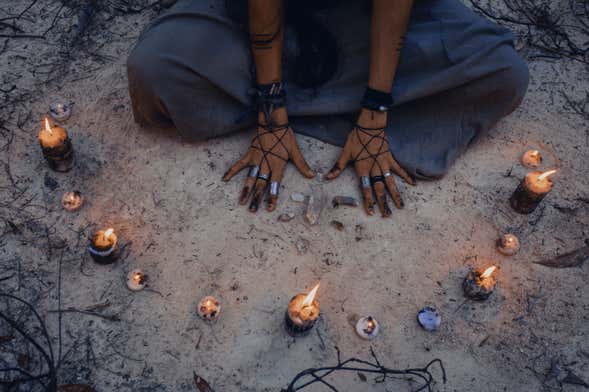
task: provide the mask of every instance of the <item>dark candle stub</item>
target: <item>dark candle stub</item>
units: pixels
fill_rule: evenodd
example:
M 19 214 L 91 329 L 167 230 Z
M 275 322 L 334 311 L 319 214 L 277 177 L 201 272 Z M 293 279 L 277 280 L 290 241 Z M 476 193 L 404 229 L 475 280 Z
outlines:
M 43 155 L 51 169 L 58 172 L 66 172 L 72 169 L 74 162 L 74 152 L 72 144 L 66 131 L 64 128 L 57 126 L 51 126 L 47 118 L 45 119 L 43 128 L 41 130 L 38 135 Z
M 497 267 L 492 266 L 484 270 L 476 270 L 472 271 L 468 274 L 463 282 L 463 289 L 465 296 L 473 300 L 482 301 L 488 299 L 495 289 L 496 284 L 496 280 L 493 275 Z
M 529 173 L 520 183 L 510 198 L 510 204 L 515 211 L 522 214 L 529 214 L 533 212 L 544 198 L 548 194 L 552 188 L 552 180 L 548 177 L 557 171 L 553 170 L 545 173 L 537 171 Z
M 93 236 L 88 249 L 90 255 L 96 263 L 105 265 L 114 263 L 117 259 L 119 255 L 118 241 L 116 235 L 112 229 L 108 229 L 106 230 L 98 230 Z
M 319 316 L 320 310 L 319 303 L 315 300 L 315 296 L 319 287 L 319 283 L 307 294 L 299 294 L 292 298 L 288 306 L 285 316 L 285 328 L 288 334 L 292 336 L 304 336 L 312 329 Z

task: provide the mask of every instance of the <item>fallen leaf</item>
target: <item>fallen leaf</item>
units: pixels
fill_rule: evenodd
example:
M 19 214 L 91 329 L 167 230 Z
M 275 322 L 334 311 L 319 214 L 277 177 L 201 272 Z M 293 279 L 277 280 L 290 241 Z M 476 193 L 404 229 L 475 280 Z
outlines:
M 533 263 L 555 268 L 570 268 L 580 266 L 589 258 L 589 245 L 582 247 L 575 250 L 553 258 L 544 260 L 536 261 Z M 589 241 L 589 240 L 586 240 L 586 244 Z
M 193 373 L 194 375 L 194 380 L 199 392 L 214 392 L 214 391 L 210 386 L 206 380 L 199 376 L 195 373 Z

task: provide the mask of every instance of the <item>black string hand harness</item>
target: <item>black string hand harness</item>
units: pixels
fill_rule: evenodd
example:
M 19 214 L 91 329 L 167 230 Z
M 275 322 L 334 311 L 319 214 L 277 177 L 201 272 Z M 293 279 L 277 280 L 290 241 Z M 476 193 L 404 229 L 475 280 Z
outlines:
M 382 155 L 390 152 L 384 130 L 384 128 L 368 128 L 355 124 L 356 134 L 358 141 L 362 147 L 358 154 L 351 160 L 354 162 L 370 159 L 372 159 L 372 164 L 368 173 L 370 173 L 376 164 L 382 173 L 386 172 L 378 161 L 378 157 Z M 391 94 L 380 91 L 367 87 L 361 102 L 362 107 L 369 110 L 374 111 L 386 112 L 393 106 L 394 102 Z M 368 149 L 369 145 L 375 140 L 381 140 L 376 153 L 371 153 Z M 384 179 L 382 175 L 372 177 L 373 181 L 383 181 Z M 367 135 L 368 139 L 366 143 L 363 142 L 360 136 L 361 133 Z M 366 156 L 362 156 L 365 152 Z
M 281 145 L 288 154 L 289 150 L 282 140 L 287 133 L 286 131 L 290 126 L 288 123 L 284 124 L 276 124 L 271 116 L 273 111 L 286 105 L 286 92 L 282 83 L 271 83 L 269 84 L 259 85 L 251 91 L 254 98 L 254 102 L 258 109 L 258 112 L 262 112 L 265 120 L 265 124 L 257 123 L 258 129 L 260 130 L 252 140 L 251 147 L 262 152 L 262 159 L 258 166 L 261 167 L 264 162 L 270 167 L 268 156 L 273 156 L 285 162 L 289 160 L 273 152 L 276 146 Z M 268 134 L 273 135 L 276 141 L 267 149 L 263 146 L 260 137 Z M 258 140 L 258 145 L 254 144 Z

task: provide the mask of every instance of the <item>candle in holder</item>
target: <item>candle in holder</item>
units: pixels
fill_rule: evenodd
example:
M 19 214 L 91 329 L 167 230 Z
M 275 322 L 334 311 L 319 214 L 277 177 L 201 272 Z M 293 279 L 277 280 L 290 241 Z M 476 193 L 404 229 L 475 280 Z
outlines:
M 197 311 L 200 317 L 206 320 L 213 321 L 219 317 L 221 308 L 219 301 L 215 297 L 211 296 L 206 296 L 198 303 Z
M 515 211 L 522 214 L 528 214 L 532 213 L 543 199 L 552 189 L 552 181 L 550 177 L 558 171 L 556 170 L 551 170 L 544 172 L 536 171 L 528 173 L 518 186 L 510 198 L 510 204 Z
M 49 114 L 54 120 L 62 122 L 67 120 L 71 115 L 71 110 L 72 104 L 68 104 L 61 102 L 54 102 L 50 104 L 49 110 Z
M 58 172 L 68 172 L 73 166 L 74 151 L 71 142 L 65 129 L 58 126 L 51 126 L 48 119 L 45 117 L 43 126 L 38 135 L 43 154 L 51 169 Z
M 537 168 L 542 162 L 543 158 L 541 154 L 538 150 L 527 150 L 523 155 L 521 160 L 523 165 L 524 166 L 530 168 Z
M 66 211 L 73 212 L 77 211 L 82 207 L 84 200 L 83 195 L 78 191 L 68 192 L 64 193 L 61 201 L 62 205 Z
M 110 264 L 116 261 L 118 257 L 118 242 L 117 237 L 112 228 L 104 230 L 100 230 L 94 233 L 88 248 L 90 254 L 94 261 L 100 264 Z
M 139 291 L 146 287 L 147 281 L 147 276 L 139 269 L 134 269 L 128 273 L 127 278 L 127 287 L 132 291 Z
M 377 320 L 371 316 L 367 316 L 359 319 L 357 323 L 355 328 L 358 335 L 362 338 L 367 340 L 371 340 L 377 336 L 379 331 L 379 324 Z
M 483 270 L 481 269 L 477 269 L 470 271 L 463 282 L 463 289 L 465 296 L 471 299 L 481 301 L 486 300 L 494 291 L 496 284 L 496 280 L 493 275 L 497 268 L 496 266 L 491 266 Z
M 510 256 L 515 254 L 519 251 L 520 247 L 520 243 L 518 237 L 513 234 L 508 233 L 502 235 L 497 241 L 497 248 L 499 252 L 507 256 Z
M 319 304 L 315 299 L 319 287 L 319 283 L 307 294 L 301 293 L 292 298 L 288 306 L 285 316 L 285 325 L 287 333 L 292 336 L 303 336 L 309 332 L 317 320 L 320 312 Z

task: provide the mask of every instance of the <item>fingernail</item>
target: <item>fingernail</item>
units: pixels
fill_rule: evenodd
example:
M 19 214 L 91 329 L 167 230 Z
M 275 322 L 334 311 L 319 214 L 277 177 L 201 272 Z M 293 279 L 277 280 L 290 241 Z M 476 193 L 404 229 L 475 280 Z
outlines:
M 249 192 L 249 187 L 244 187 L 240 196 L 240 200 L 239 198 L 240 203 L 244 204 L 247 200 L 247 196 Z

